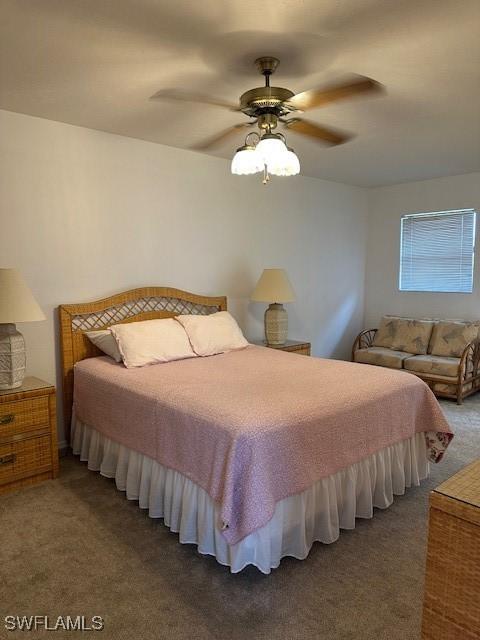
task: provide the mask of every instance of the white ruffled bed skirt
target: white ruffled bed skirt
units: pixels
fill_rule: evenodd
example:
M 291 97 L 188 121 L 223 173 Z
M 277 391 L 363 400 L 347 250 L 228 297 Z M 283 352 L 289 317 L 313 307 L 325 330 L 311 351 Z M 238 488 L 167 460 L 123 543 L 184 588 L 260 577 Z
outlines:
M 314 542 L 331 543 L 338 540 L 340 529 L 354 529 L 356 518 L 372 518 L 374 507 L 385 509 L 392 504 L 394 495 L 404 494 L 406 487 L 419 484 L 429 473 L 424 433 L 420 433 L 409 439 L 389 447 L 335 474 L 320 480 L 307 490 L 278 502 L 273 517 L 265 526 L 251 534 L 235 545 L 229 545 L 222 536 L 222 525 L 219 515 L 219 507 L 203 489 L 180 473 L 163 466 L 154 460 L 115 442 L 74 418 L 72 422 L 72 448 L 82 461 L 88 461 L 88 468 L 116 481 L 117 488 L 125 492 L 128 500 L 138 500 L 140 508 L 147 509 L 150 517 L 164 519 L 165 525 L 178 534 L 180 542 L 196 544 L 200 553 L 214 556 L 220 564 L 229 566 L 232 573 L 239 572 L 250 563 L 266 574 L 279 565 L 282 557 L 292 556 L 298 559 L 306 558 Z

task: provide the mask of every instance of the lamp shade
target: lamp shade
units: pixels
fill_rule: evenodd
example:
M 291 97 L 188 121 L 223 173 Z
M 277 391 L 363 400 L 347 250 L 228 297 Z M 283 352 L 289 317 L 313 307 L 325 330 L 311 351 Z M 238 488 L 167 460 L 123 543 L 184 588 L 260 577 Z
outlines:
M 0 323 L 10 323 L 45 320 L 45 316 L 33 296 L 22 276 L 16 269 L 5 269 L 0 269 Z
M 295 300 L 295 295 L 287 275 L 284 269 L 273 268 L 264 270 L 251 296 L 251 300 L 258 302 L 281 303 L 291 302 Z

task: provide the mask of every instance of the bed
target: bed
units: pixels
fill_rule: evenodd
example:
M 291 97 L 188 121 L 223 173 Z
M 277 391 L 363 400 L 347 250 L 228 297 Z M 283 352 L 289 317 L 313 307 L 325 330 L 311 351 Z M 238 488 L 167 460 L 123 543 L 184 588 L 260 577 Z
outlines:
M 422 380 L 402 372 L 298 355 L 251 345 L 239 351 L 148 366 L 132 370 L 102 355 L 87 339 L 83 332 L 128 322 L 186 314 L 208 314 L 227 309 L 226 298 L 199 296 L 178 290 L 155 287 L 135 290 L 92 303 L 60 306 L 60 318 L 66 427 L 74 453 L 87 462 L 89 468 L 115 480 L 118 488 L 179 535 L 180 542 L 196 544 L 200 553 L 212 555 L 234 573 L 251 564 L 268 574 L 287 554 L 303 560 L 316 540 L 329 544 L 338 538 L 340 529 L 354 529 L 356 517 L 371 518 L 375 507 L 385 508 L 408 487 L 419 484 L 429 473 L 429 462 L 439 462 L 453 435 L 434 396 Z

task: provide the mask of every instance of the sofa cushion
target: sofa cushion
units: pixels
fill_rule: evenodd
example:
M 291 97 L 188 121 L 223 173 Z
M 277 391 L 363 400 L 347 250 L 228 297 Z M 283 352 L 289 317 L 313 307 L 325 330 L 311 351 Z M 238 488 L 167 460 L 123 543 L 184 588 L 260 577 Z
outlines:
M 426 355 L 434 323 L 433 321 L 406 319 L 397 319 L 391 346 L 392 350 L 407 352 L 420 355 Z
M 431 374 L 456 378 L 458 375 L 458 367 L 460 362 L 460 358 L 452 357 L 429 355 L 416 355 L 406 359 L 403 364 L 404 368 L 407 370 L 420 373 Z
M 434 356 L 461 357 L 466 346 L 472 341 L 478 338 L 480 328 L 479 323 L 454 321 L 439 321 L 435 326 L 432 334 L 430 351 Z
M 451 395 L 456 393 L 456 386 L 449 385 L 444 383 L 439 383 L 435 382 L 431 387 L 434 392 L 440 394 L 449 394 Z M 466 393 L 472 390 L 473 383 L 470 382 L 462 385 L 462 393 Z
M 387 348 L 375 346 L 355 351 L 354 358 L 355 362 L 387 367 L 391 368 L 402 369 L 404 360 L 411 357 L 413 354 L 392 350 Z
M 373 341 L 373 346 L 380 347 L 391 348 L 395 333 L 397 330 L 397 325 L 399 318 L 394 316 L 384 316 L 381 320 Z

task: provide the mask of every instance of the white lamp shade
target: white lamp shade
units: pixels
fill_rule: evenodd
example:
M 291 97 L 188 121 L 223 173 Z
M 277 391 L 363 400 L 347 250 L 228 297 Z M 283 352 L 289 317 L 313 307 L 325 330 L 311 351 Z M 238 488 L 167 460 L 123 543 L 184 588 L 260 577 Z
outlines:
M 0 323 L 10 323 L 45 320 L 45 316 L 37 303 L 22 276 L 16 269 L 5 269 L 0 269 Z
M 263 171 L 264 167 L 264 163 L 261 157 L 255 148 L 244 147 L 246 148 L 240 148 L 235 154 L 232 160 L 231 167 L 231 173 L 237 175 L 248 175 L 257 173 Z
M 295 295 L 292 286 L 284 269 L 273 268 L 264 270 L 251 296 L 251 301 L 274 303 L 283 303 L 295 301 Z
M 287 148 L 281 139 L 270 137 L 263 137 L 258 143 L 256 147 L 256 152 L 260 155 L 267 167 L 273 162 L 287 152 Z

